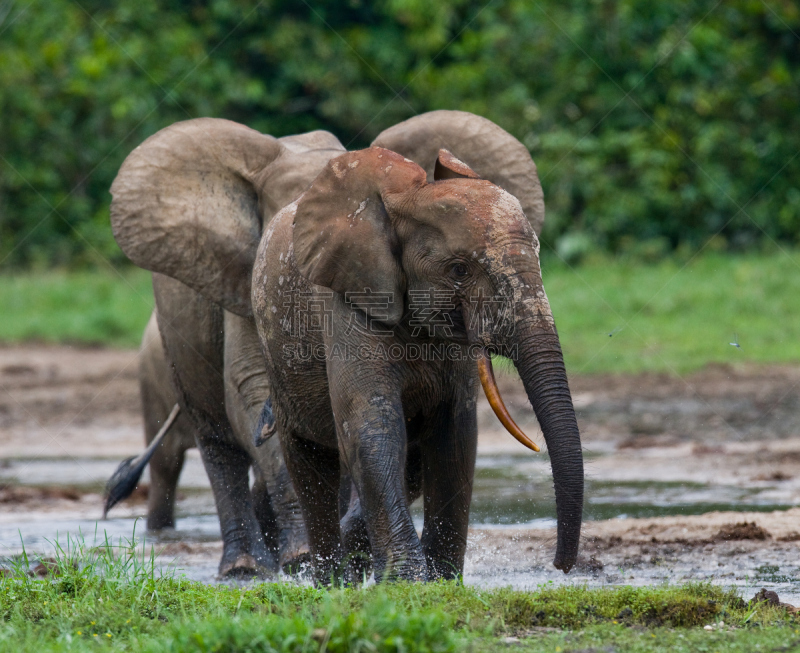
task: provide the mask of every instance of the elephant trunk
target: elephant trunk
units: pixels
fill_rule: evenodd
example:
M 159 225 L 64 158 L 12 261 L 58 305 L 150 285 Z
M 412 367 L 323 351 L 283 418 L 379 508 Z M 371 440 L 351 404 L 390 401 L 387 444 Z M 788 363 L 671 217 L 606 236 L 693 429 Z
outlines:
M 566 573 L 575 565 L 579 544 L 582 516 L 584 485 L 584 475 L 581 440 L 567 379 L 560 343 L 544 293 L 531 304 L 524 303 L 515 321 L 514 335 L 509 338 L 512 359 L 521 377 L 527 394 L 543 432 L 551 462 L 555 491 L 557 514 L 557 549 L 553 565 Z

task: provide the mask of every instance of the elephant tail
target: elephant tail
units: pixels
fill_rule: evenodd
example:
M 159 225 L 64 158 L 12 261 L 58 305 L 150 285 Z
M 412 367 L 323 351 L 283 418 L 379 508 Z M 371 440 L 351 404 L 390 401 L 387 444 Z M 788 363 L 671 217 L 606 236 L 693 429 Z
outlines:
M 271 398 L 267 398 L 264 404 L 257 424 L 253 433 L 253 443 L 255 447 L 259 447 L 274 435 L 276 431 L 276 423 L 272 407 Z
M 145 468 L 157 449 L 164 440 L 180 413 L 180 406 L 176 403 L 168 417 L 147 448 L 139 455 L 128 458 L 121 462 L 106 484 L 103 514 L 104 520 L 111 508 L 128 497 L 133 491 L 137 485 Z

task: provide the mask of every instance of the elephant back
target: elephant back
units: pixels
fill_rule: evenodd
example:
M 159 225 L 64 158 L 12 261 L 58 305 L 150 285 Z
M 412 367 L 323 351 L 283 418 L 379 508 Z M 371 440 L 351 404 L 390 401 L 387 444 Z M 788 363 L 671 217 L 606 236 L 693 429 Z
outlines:
M 273 164 L 265 168 L 256 185 L 269 191 L 263 197 L 262 218 L 265 226 L 274 215 L 305 192 L 330 159 L 343 154 L 346 150 L 335 136 L 328 131 L 319 130 L 311 132 L 279 138 L 278 142 L 283 148 L 280 155 Z

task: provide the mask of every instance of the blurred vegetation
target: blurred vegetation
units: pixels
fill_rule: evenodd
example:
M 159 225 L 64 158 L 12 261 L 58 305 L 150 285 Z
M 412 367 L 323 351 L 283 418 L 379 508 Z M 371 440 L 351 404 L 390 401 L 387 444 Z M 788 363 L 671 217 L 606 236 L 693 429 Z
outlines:
M 174 121 L 203 116 L 225 117 L 277 136 L 319 128 L 331 129 L 349 148 L 365 147 L 380 130 L 417 113 L 442 108 L 469 110 L 487 116 L 521 139 L 530 149 L 540 169 L 548 210 L 544 241 L 570 262 L 592 251 L 639 252 L 654 258 L 681 246 L 695 250 L 711 238 L 722 249 L 747 249 L 767 240 L 797 242 L 800 231 L 800 6 L 788 0 L 689 0 L 679 3 L 662 0 L 554 0 L 490 2 L 467 0 L 310 1 L 200 0 L 33 0 L 26 3 L 0 0 L 0 266 L 82 265 L 124 260 L 108 229 L 108 189 L 124 157 L 145 138 Z
M 800 360 L 800 322 L 795 318 L 800 312 L 800 257 L 796 251 L 738 254 L 708 252 L 693 258 L 668 257 L 656 264 L 645 265 L 632 261 L 595 258 L 576 268 L 545 262 L 543 269 L 544 282 L 556 321 L 569 374 L 656 371 L 681 374 L 699 369 L 710 363 L 737 364 L 745 362 L 788 362 Z

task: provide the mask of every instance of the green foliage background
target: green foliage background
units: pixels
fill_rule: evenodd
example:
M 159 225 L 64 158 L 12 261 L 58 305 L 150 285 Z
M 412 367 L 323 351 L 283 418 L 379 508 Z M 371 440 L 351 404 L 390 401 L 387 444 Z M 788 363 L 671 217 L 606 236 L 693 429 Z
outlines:
M 382 129 L 417 113 L 440 108 L 462 109 L 486 115 L 522 140 L 538 163 L 548 209 L 544 241 L 569 260 L 598 247 L 656 257 L 677 247 L 699 248 L 712 238 L 716 248 L 745 249 L 769 240 L 797 243 L 800 231 L 800 6 L 789 0 L 639 0 L 379 1 L 245 0 L 34 0 L 28 3 L 0 0 L 0 267 L 74 265 L 123 260 L 108 228 L 109 187 L 125 155 L 145 138 L 174 121 L 203 116 L 225 117 L 277 136 L 318 128 L 331 129 L 349 149 L 364 146 Z

